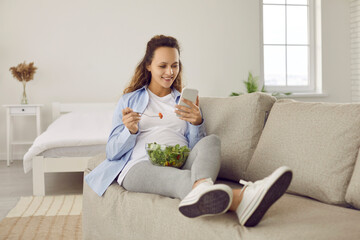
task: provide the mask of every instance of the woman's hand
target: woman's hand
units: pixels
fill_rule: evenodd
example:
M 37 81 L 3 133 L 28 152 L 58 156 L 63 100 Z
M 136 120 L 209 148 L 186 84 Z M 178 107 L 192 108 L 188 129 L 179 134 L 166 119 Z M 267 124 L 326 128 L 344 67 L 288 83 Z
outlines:
M 134 134 L 138 132 L 138 123 L 140 120 L 140 115 L 132 110 L 132 109 L 128 107 L 124 109 L 123 108 L 122 113 L 123 115 L 122 120 L 124 124 L 130 132 L 132 134 Z
M 189 107 L 178 105 L 174 106 L 179 110 L 175 110 L 175 113 L 179 114 L 182 117 L 178 117 L 181 119 L 189 122 L 194 125 L 200 125 L 202 122 L 202 118 L 199 106 L 199 98 L 198 96 L 195 104 L 192 102 L 186 99 L 181 99 L 183 102 L 190 106 L 191 107 Z

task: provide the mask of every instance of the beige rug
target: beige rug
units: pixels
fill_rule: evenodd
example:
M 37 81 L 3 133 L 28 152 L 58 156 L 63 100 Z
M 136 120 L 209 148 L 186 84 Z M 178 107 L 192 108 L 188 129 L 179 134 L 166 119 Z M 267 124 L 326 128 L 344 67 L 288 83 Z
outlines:
M 38 196 L 22 197 L 17 204 L 0 223 L 0 239 L 37 239 L 82 239 L 82 221 L 81 217 L 82 205 L 82 195 L 60 195 L 56 196 Z

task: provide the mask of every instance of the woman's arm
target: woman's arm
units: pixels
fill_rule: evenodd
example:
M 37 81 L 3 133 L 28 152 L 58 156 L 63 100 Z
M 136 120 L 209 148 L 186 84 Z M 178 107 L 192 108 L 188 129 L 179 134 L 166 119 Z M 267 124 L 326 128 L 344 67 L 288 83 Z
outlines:
M 199 106 L 199 97 L 197 97 L 197 99 L 195 103 L 192 102 L 188 100 L 184 99 L 183 100 L 189 107 L 178 105 L 174 106 L 179 110 L 174 111 L 178 114 L 182 116 L 179 118 L 188 122 L 188 127 L 187 131 L 185 135 L 188 140 L 188 142 L 189 148 L 193 148 L 200 139 L 206 136 L 205 126 L 204 124 L 204 120 L 202 116 L 201 110 Z M 178 111 L 181 110 L 183 111 Z
M 188 125 L 188 129 L 186 134 L 186 138 L 188 139 L 189 148 L 192 149 L 196 144 L 199 140 L 206 136 L 206 132 L 205 128 L 204 119 L 200 125 L 194 125 L 190 123 Z
M 118 104 L 114 113 L 113 120 L 113 128 L 110 134 L 106 147 L 106 151 L 107 159 L 111 161 L 114 160 L 119 160 L 125 154 L 135 146 L 136 140 L 138 133 L 132 134 L 127 127 L 123 124 L 123 109 L 129 107 L 125 103 L 123 98 L 121 98 Z

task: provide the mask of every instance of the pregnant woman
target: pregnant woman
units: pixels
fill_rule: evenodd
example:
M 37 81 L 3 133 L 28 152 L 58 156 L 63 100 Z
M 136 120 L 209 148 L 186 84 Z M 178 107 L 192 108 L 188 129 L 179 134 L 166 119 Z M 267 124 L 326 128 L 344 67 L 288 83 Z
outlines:
M 268 177 L 260 181 L 253 183 L 241 181 L 245 186 L 241 189 L 232 189 L 228 186 L 223 184 L 214 184 L 220 169 L 220 139 L 215 135 L 206 136 L 203 117 L 199 107 L 199 97 L 194 104 L 186 99 L 182 99 L 189 107 L 178 105 L 182 88 L 182 65 L 180 59 L 180 49 L 176 38 L 160 35 L 154 37 L 147 43 L 146 54 L 136 68 L 135 73 L 120 99 L 115 111 L 113 119 L 113 127 L 106 148 L 107 159 L 86 176 L 85 180 L 94 191 L 101 197 L 109 185 L 117 178 L 117 182 L 129 191 L 157 194 L 180 199 L 179 210 L 184 216 L 191 218 L 221 214 L 229 210 L 236 211 L 240 224 L 247 226 L 256 226 L 270 206 L 283 195 L 290 183 L 292 176 L 291 170 L 286 167 L 280 167 Z M 152 165 L 145 150 L 146 144 L 153 142 L 170 145 L 188 146 L 191 150 L 187 160 L 182 169 Z M 162 118 L 158 117 L 160 111 Z

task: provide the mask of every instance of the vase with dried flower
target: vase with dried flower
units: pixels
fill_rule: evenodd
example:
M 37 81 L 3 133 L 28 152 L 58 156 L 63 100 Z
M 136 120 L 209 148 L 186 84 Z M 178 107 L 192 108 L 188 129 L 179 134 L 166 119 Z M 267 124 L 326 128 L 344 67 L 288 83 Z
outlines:
M 12 67 L 8 70 L 10 70 L 14 78 L 23 83 L 23 94 L 21 102 L 21 104 L 28 104 L 28 102 L 26 92 L 26 83 L 31 80 L 33 80 L 34 75 L 37 69 L 34 65 L 34 63 L 32 62 L 28 64 L 26 64 L 26 62 L 18 64 L 16 67 Z

